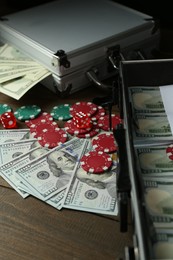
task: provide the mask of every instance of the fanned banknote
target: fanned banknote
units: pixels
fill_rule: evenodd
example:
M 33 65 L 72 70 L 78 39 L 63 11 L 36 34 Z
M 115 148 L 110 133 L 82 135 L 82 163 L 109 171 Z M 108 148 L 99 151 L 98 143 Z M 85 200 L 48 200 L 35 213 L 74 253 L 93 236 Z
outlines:
M 31 149 L 35 147 L 39 147 L 41 146 L 37 140 L 35 139 L 29 139 L 25 140 L 21 140 L 12 142 L 1 143 L 0 146 L 0 163 L 2 164 L 14 159 L 15 158 L 27 152 Z
M 24 153 L 9 161 L 5 163 L 0 166 L 0 176 L 6 180 L 23 198 L 27 198 L 25 197 L 29 196 L 30 192 L 27 193 L 27 192 L 20 189 L 20 185 L 22 185 L 20 181 L 16 176 L 15 171 L 20 168 L 27 164 L 32 160 L 49 151 L 48 150 L 48 149 L 41 147 L 36 147 Z
M 30 132 L 29 128 L 25 128 L 27 129 L 8 129 L 0 130 L 0 143 L 11 142 L 22 140 L 30 139 L 34 139 Z
M 7 44 L 3 44 L 5 45 L 0 47 L 0 61 L 1 65 L 0 72 L 0 92 L 4 93 L 5 94 L 18 100 L 28 91 L 34 86 L 52 73 L 35 61 L 25 55 L 25 54 L 18 50 L 14 47 Z
M 64 189 L 70 181 L 73 175 L 78 164 L 78 162 L 81 152 L 83 146 L 85 142 L 85 139 L 74 138 L 60 146 L 58 146 L 51 150 L 47 153 L 32 161 L 28 164 L 21 168 L 16 171 L 17 176 L 27 187 L 27 191 L 30 190 L 32 195 L 33 195 L 44 201 L 49 199 Z
M 72 179 L 70 186 L 65 195 L 64 204 L 63 202 L 63 207 L 71 209 L 90 212 L 111 215 L 117 215 L 118 211 L 116 182 L 117 172 L 117 154 L 112 154 L 113 165 L 110 170 L 106 171 L 101 174 L 94 174 L 85 172 L 81 167 L 81 165 L 79 164 Z M 89 141 L 84 147 L 83 154 L 87 153 L 91 148 L 91 144 Z

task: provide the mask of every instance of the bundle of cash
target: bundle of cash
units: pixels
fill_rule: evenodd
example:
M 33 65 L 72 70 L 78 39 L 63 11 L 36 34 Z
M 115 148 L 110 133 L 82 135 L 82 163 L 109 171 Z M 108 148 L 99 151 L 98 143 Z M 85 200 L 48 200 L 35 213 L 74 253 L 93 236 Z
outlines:
M 140 86 L 138 87 L 130 87 L 129 90 L 129 97 L 130 101 L 132 104 L 132 108 L 134 113 L 160 113 L 165 112 L 165 110 L 162 98 L 159 87 Z
M 28 57 L 20 51 L 18 50 L 14 47 L 7 44 L 5 44 L 0 46 L 0 64 L 1 62 L 0 71 L 0 92 L 1 92 L 17 100 L 18 100 L 28 91 L 34 86 L 42 80 L 47 77 L 52 73 L 35 61 Z
M 133 123 L 132 121 L 132 128 L 134 144 L 137 145 L 148 143 L 161 140 L 168 140 L 173 139 L 173 135 L 172 131 L 173 123 L 171 119 L 167 114 L 159 86 L 151 87 L 145 86 L 147 87 L 141 86 L 143 87 L 129 87 L 129 101 L 131 102 Z
M 26 198 L 31 195 L 50 205 L 59 210 L 63 208 L 66 208 L 103 214 L 114 215 L 118 215 L 118 205 L 116 185 L 117 167 L 117 158 L 115 154 L 112 154 L 113 166 L 109 170 L 102 174 L 89 174 L 82 169 L 80 165 L 80 157 L 92 149 L 91 140 L 73 137 L 63 144 L 51 149 L 46 148 L 41 146 L 38 141 L 29 134 L 29 129 L 13 129 L 9 130 L 0 130 L 0 151 L 1 157 L 0 176 L 15 190 L 24 198 Z
M 173 235 L 172 230 L 168 229 L 163 229 L 165 230 L 159 229 L 157 229 L 156 232 L 155 240 L 153 244 L 153 259 L 164 259 L 162 260 L 169 259 L 173 259 Z

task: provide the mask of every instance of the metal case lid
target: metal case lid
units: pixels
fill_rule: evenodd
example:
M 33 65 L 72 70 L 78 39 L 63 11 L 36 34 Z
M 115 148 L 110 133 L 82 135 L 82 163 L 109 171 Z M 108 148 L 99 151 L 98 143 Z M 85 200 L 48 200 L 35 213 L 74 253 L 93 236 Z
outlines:
M 51 71 L 59 75 L 63 75 L 75 70 L 86 62 L 99 57 L 104 56 L 106 51 L 105 46 L 113 44 L 115 40 L 120 43 L 122 39 L 126 39 L 125 45 L 129 45 L 130 43 L 141 39 L 140 33 L 138 38 L 137 34 L 142 31 L 148 31 L 142 37 L 146 38 L 150 32 L 153 25 L 152 17 L 141 13 L 121 5 L 109 0 L 89 0 L 85 1 L 77 0 L 61 0 L 51 2 L 12 14 L 8 15 L 0 22 L 1 38 L 15 45 L 45 65 Z

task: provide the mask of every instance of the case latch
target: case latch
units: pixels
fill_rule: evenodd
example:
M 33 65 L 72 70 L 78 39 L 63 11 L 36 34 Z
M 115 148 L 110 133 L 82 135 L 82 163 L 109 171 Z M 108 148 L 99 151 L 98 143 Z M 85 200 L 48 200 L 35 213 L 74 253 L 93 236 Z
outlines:
M 65 68 L 69 68 L 70 67 L 70 63 L 68 59 L 67 60 L 67 55 L 64 50 L 58 50 L 54 55 L 58 58 L 59 62 L 59 65 L 65 67 Z

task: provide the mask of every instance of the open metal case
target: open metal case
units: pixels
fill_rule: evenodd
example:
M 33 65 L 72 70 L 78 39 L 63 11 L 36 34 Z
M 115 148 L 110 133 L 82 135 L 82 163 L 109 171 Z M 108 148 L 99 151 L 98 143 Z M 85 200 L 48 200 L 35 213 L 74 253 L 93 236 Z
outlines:
M 141 49 L 148 55 L 152 56 L 152 51 L 159 42 L 160 34 L 157 24 L 151 16 L 142 13 L 109 0 L 89 0 L 85 1 L 77 0 L 61 0 L 54 1 L 1 17 L 0 24 L 0 41 L 11 44 L 43 65 L 52 72 L 51 76 L 42 82 L 47 87 L 58 94 L 69 94 L 91 85 L 93 72 L 99 81 L 106 79 L 114 75 L 114 70 L 113 66 L 116 66 L 116 62 L 117 46 L 119 46 L 124 53 L 128 54 L 130 60 L 133 55 L 129 53 Z
M 152 86 L 156 87 L 170 85 L 173 83 L 173 60 L 156 60 L 124 61 L 120 61 L 120 79 L 121 83 L 120 85 L 121 103 L 119 104 L 121 111 L 121 115 L 124 120 L 124 125 L 115 130 L 115 137 L 120 145 L 119 154 L 120 152 L 120 170 L 118 184 L 118 189 L 120 196 L 120 217 L 122 214 L 122 231 L 126 231 L 127 229 L 126 223 L 127 203 L 130 202 L 132 210 L 132 216 L 134 224 L 134 248 L 128 248 L 126 252 L 128 256 L 127 259 L 143 260 L 164 259 L 173 259 L 173 251 L 169 252 L 169 257 L 163 257 L 164 248 L 162 251 L 162 256 L 159 255 L 158 250 L 160 243 L 166 243 L 168 234 L 165 233 L 156 226 L 160 224 L 160 217 L 156 218 L 152 217 L 147 209 L 144 184 L 144 180 L 137 164 L 138 159 L 135 152 L 135 147 L 147 148 L 154 145 L 158 147 L 164 145 L 170 145 L 173 141 L 173 136 L 171 136 L 165 140 L 160 138 L 145 139 L 141 138 L 141 140 L 136 143 L 133 136 L 134 126 L 132 107 L 132 103 L 129 97 L 129 87 L 134 86 Z M 171 223 L 172 221 L 172 217 L 171 213 L 164 218 L 164 222 Z M 169 236 L 173 236 L 173 229 L 169 227 Z M 124 160 L 128 161 L 126 167 Z M 158 237 L 162 241 L 158 242 Z M 165 255 L 167 250 L 165 246 Z M 170 246 L 172 246 L 172 242 L 171 240 Z

